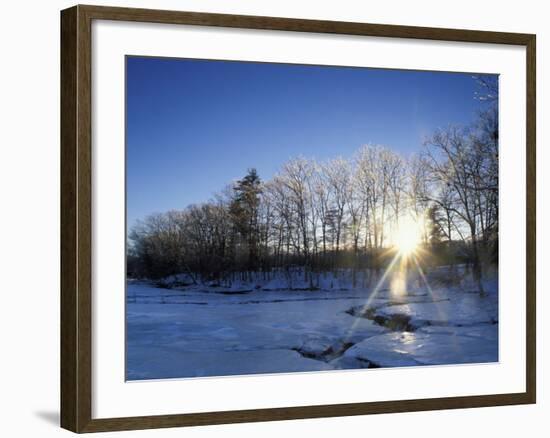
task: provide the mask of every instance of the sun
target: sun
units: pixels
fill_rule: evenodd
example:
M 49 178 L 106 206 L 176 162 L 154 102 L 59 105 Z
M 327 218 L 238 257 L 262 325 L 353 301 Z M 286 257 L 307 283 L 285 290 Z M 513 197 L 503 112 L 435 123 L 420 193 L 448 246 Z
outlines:
M 416 252 L 421 242 L 422 238 L 421 226 L 420 221 L 416 220 L 411 217 L 405 216 L 400 219 L 396 230 L 393 239 L 394 244 L 397 250 L 402 256 L 406 257 L 410 256 Z

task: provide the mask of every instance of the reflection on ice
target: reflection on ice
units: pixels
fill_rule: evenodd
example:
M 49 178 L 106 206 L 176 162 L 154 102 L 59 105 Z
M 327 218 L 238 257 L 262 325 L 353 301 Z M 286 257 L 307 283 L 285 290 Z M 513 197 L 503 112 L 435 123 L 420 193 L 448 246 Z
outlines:
M 403 294 L 395 294 L 396 281 L 389 272 L 383 273 L 374 288 L 351 288 L 342 275 L 337 281 L 326 278 L 326 284 L 339 284 L 336 291 L 328 286 L 319 290 L 283 290 L 281 281 L 273 291 L 274 279 L 267 286 L 242 285 L 220 293 L 220 287 L 186 286 L 173 289 L 159 288 L 149 284 L 129 281 L 127 292 L 127 376 L 128 380 L 330 370 L 353 368 L 389 367 L 488 362 L 498 361 L 498 286 L 495 279 L 484 285 L 489 293 L 484 297 L 468 292 L 468 285 L 444 286 L 432 280 L 433 287 L 429 287 L 430 275 L 415 273 L 410 264 Z M 396 258 L 394 267 L 400 267 Z

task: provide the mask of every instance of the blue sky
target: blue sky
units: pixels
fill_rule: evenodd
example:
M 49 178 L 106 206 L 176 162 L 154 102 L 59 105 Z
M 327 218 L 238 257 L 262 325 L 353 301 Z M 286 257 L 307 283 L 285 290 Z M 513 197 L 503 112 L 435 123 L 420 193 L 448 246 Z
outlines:
M 128 226 L 151 213 L 183 208 L 190 204 L 206 201 L 232 181 L 243 177 L 248 168 L 255 167 L 263 179 L 270 179 L 286 160 L 300 155 L 321 160 L 338 156 L 349 157 L 364 143 L 384 144 L 407 156 L 421 148 L 422 139 L 436 128 L 454 124 L 466 124 L 472 121 L 482 104 L 473 97 L 478 86 L 471 74 L 337 67 L 136 57 L 127 57 L 127 212 Z

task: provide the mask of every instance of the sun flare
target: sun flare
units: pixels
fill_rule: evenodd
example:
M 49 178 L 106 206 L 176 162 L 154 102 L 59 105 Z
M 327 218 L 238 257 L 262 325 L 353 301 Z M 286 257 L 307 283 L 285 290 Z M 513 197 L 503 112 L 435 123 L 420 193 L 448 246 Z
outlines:
M 418 220 L 415 220 L 411 217 L 403 217 L 399 222 L 394 237 L 394 244 L 398 252 L 403 256 L 407 257 L 415 253 L 420 245 L 422 238 L 421 225 Z

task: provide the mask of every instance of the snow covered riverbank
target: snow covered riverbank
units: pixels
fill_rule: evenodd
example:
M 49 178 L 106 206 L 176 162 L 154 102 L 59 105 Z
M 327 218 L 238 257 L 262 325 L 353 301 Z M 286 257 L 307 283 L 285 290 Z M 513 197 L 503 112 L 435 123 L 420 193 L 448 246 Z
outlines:
M 493 362 L 498 360 L 498 286 L 496 280 L 485 282 L 486 295 L 480 297 L 466 280 L 450 286 L 437 281 L 434 273 L 427 278 L 430 286 L 411 278 L 407 290 L 398 294 L 393 291 L 390 277 L 377 287 L 348 289 L 345 280 L 336 290 L 333 279 L 329 281 L 332 287 L 322 286 L 315 290 L 290 290 L 272 286 L 277 281 L 280 287 L 281 279 L 255 285 L 233 285 L 229 288 L 218 285 L 176 285 L 174 289 L 159 288 L 155 284 L 129 280 L 127 290 L 127 380 L 313 371 L 362 368 Z

